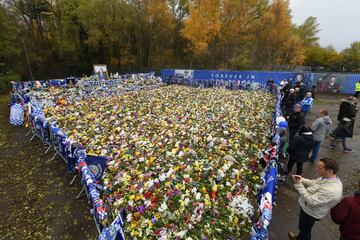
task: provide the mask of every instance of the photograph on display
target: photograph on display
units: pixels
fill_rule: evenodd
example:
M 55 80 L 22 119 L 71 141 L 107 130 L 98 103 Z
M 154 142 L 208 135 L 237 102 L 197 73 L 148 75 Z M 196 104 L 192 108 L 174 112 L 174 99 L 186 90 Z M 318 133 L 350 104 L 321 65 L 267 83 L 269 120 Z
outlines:
M 108 75 L 107 66 L 102 64 L 102 65 L 100 64 L 98 65 L 93 65 L 94 69 L 94 74 L 98 76 L 100 80 L 107 80 L 109 79 Z

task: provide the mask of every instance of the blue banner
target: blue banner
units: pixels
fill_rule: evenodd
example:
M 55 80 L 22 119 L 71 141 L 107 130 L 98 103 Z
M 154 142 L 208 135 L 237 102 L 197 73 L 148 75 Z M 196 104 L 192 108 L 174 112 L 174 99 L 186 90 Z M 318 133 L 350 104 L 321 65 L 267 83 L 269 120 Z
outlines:
M 262 198 L 263 194 L 267 193 L 267 192 L 271 194 L 274 203 L 275 201 L 275 188 L 277 180 L 277 171 L 276 166 L 272 166 L 274 165 L 270 163 L 263 179 L 265 183 L 265 185 L 259 193 L 258 196 L 258 202 L 260 205 L 261 196 Z
M 97 182 L 98 181 L 102 178 L 102 176 L 106 167 L 106 164 L 108 160 L 106 157 L 102 157 L 96 156 L 87 155 L 85 160 L 88 166 L 94 175 Z
M 304 79 L 304 76 L 302 74 L 295 72 L 275 72 L 245 71 L 232 71 L 210 70 L 184 70 L 166 69 L 162 69 L 161 72 L 161 77 L 164 79 L 171 77 L 182 77 L 186 79 L 193 77 L 193 80 L 229 81 L 246 81 L 257 82 L 262 84 L 266 84 L 269 79 L 273 79 L 276 84 L 278 84 L 285 79 L 290 80 L 294 82 L 298 79 Z M 180 75 L 183 74 L 184 76 Z
M 191 81 L 205 81 L 214 82 L 218 81 L 235 82 L 239 81 L 244 82 L 254 82 L 262 84 L 266 84 L 269 79 L 272 79 L 278 85 L 282 79 L 290 80 L 291 84 L 293 84 L 297 81 L 302 81 L 309 89 L 313 86 L 316 86 L 317 92 L 330 94 L 334 93 L 349 94 L 354 94 L 356 82 L 360 81 L 360 74 L 329 73 L 329 72 L 322 73 L 302 72 L 275 72 L 271 71 L 267 72 L 257 71 L 233 71 L 211 70 L 189 70 L 167 69 L 163 69 L 161 72 L 161 76 L 164 81 L 170 78 L 174 78 L 186 80 L 191 83 Z

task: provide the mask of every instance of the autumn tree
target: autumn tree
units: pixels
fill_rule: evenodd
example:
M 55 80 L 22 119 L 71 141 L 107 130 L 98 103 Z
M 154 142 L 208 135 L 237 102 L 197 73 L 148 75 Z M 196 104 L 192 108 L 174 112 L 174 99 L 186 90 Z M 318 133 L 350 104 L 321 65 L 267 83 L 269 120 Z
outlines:
M 326 48 L 324 48 L 318 45 L 313 45 L 315 46 L 309 46 L 306 50 L 305 56 L 304 65 L 311 66 L 314 68 L 321 67 L 324 69 L 332 70 L 336 70 L 335 69 L 341 59 L 340 55 L 337 52 L 334 48 L 330 46 Z
M 191 3 L 189 10 L 189 15 L 187 19 L 185 19 L 184 26 L 180 33 L 190 42 L 190 48 L 189 48 L 194 55 L 202 55 L 207 52 L 209 43 L 219 34 L 221 26 L 220 15 L 220 0 L 196 0 Z M 191 62 L 190 66 L 193 64 Z
M 290 11 L 288 1 L 284 0 L 276 0 L 271 3 L 268 8 L 262 16 L 256 28 L 255 39 L 256 43 L 253 50 L 255 55 L 253 60 L 260 66 L 269 70 L 273 65 L 293 64 L 301 64 L 304 56 L 303 51 L 299 37 L 294 33 L 292 29 Z

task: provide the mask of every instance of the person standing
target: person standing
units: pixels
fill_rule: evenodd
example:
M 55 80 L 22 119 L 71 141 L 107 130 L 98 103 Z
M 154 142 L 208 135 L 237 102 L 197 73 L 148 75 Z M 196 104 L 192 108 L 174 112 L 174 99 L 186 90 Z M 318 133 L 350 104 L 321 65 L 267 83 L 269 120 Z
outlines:
M 355 92 L 354 97 L 358 98 L 358 97 L 360 93 L 360 79 L 355 85 Z
M 299 95 L 300 101 L 305 98 L 308 91 L 308 87 L 302 82 L 300 84 L 299 91 Z
M 285 115 L 289 116 L 292 113 L 293 107 L 294 106 L 296 102 L 297 96 L 294 89 L 291 88 L 289 91 L 289 93 L 286 97 L 284 102 L 285 114 Z
M 301 109 L 301 110 L 304 114 L 304 118 L 306 118 L 307 113 L 310 111 L 313 103 L 312 93 L 309 90 L 306 94 L 305 98 L 301 101 L 301 104 L 300 102 L 302 108 Z
M 328 110 L 326 109 L 321 109 L 318 114 L 318 118 L 312 123 L 311 128 L 313 132 L 314 144 L 314 146 L 310 159 L 314 163 L 318 158 L 320 150 L 320 146 L 324 139 L 326 134 L 329 130 L 331 125 L 332 125 L 332 121 L 328 115 Z
M 303 163 L 307 161 L 309 152 L 313 149 L 314 145 L 314 142 L 312 133 L 310 127 L 304 126 L 302 126 L 299 131 L 299 134 L 295 135 L 293 139 L 290 143 L 288 150 L 287 150 L 290 156 L 287 167 L 287 173 L 288 175 L 291 171 L 295 163 L 297 164 L 297 172 L 296 170 L 297 175 L 301 175 L 303 171 Z
M 360 181 L 358 187 L 358 188 L 354 195 L 355 196 L 350 196 L 346 197 L 339 203 L 331 209 L 331 217 L 334 222 L 339 225 L 340 233 L 340 240 L 360 240 Z
M 351 96 L 346 100 L 342 100 L 339 108 L 339 112 L 337 118 L 337 119 L 340 123 L 344 118 L 347 118 L 351 120 L 351 129 L 350 133 L 348 137 L 351 138 L 352 138 L 355 119 L 356 118 L 357 110 L 358 110 L 356 106 L 357 100 L 355 97 Z
M 340 139 L 342 140 L 343 150 L 345 152 L 351 152 L 352 150 L 352 149 L 347 147 L 346 142 L 346 138 L 350 136 L 351 132 L 351 121 L 350 119 L 345 117 L 338 125 L 338 127 L 333 131 L 334 138 L 332 141 L 332 142 L 329 147 L 333 149 L 336 147 L 336 142 L 339 138 Z
M 294 108 L 294 112 L 287 116 L 289 128 L 289 142 L 291 142 L 292 138 L 293 138 L 300 128 L 301 126 L 305 124 L 305 120 L 304 115 L 301 111 L 301 105 L 299 104 L 295 104 Z
M 293 175 L 292 179 L 294 182 L 294 186 L 300 195 L 299 202 L 300 206 L 299 225 L 298 224 L 299 234 L 297 235 L 290 231 L 287 233 L 290 240 L 311 240 L 311 233 L 314 223 L 324 218 L 327 214 L 329 210 L 333 207 L 341 200 L 343 188 L 342 183 L 336 175 L 339 169 L 339 165 L 334 159 L 328 158 L 323 158 L 318 161 L 316 169 L 318 174 L 320 177 L 315 180 L 310 180 L 298 175 Z

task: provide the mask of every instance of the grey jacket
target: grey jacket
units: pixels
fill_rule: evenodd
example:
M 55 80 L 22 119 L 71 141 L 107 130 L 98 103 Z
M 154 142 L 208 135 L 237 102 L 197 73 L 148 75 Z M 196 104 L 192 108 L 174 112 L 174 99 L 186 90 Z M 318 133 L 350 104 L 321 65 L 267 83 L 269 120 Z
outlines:
M 323 117 L 317 118 L 312 124 L 311 128 L 312 128 L 313 133 L 313 137 L 315 141 L 323 141 L 327 132 L 328 132 L 330 127 L 332 124 L 332 122 L 329 116 L 325 116 Z

